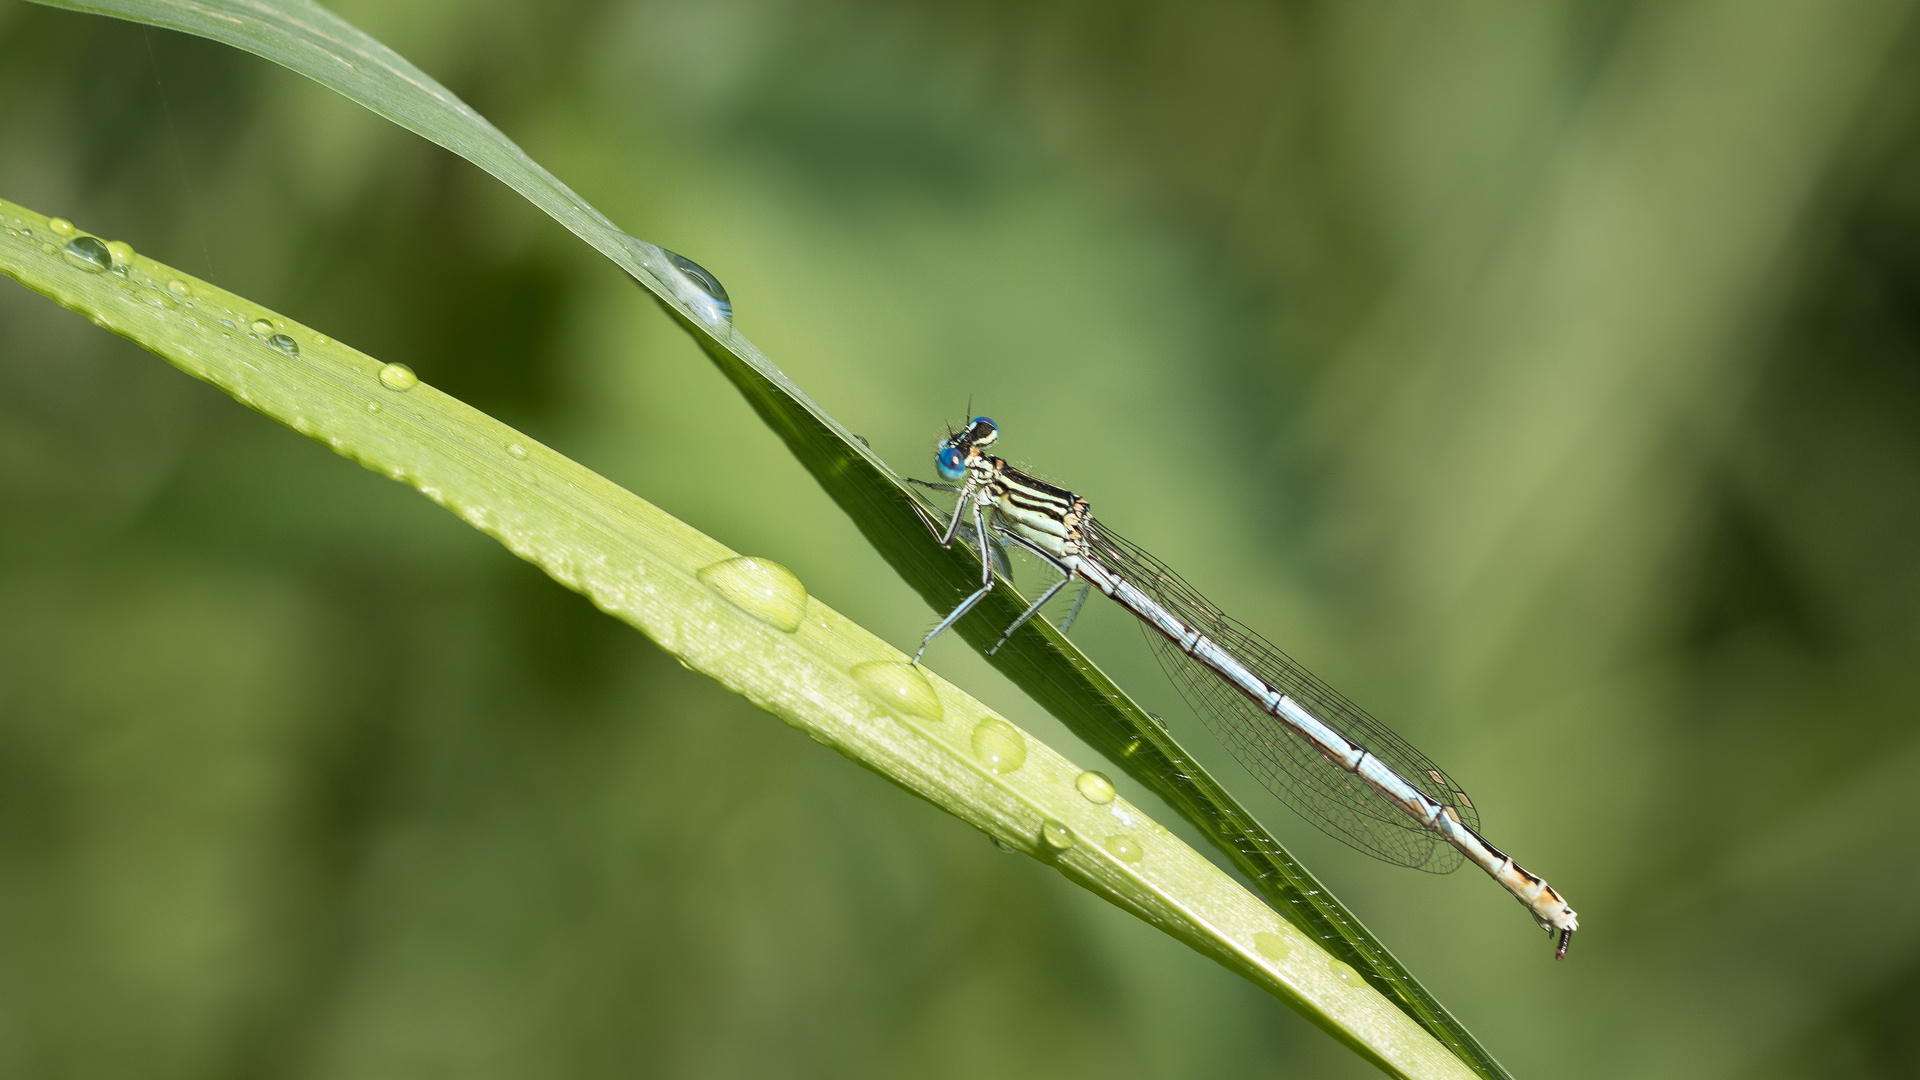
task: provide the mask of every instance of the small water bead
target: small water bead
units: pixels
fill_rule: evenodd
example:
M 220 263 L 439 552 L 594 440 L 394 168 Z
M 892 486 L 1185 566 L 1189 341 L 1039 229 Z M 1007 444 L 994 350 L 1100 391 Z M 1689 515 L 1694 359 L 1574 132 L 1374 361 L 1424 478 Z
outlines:
M 664 251 L 673 266 L 708 299 L 712 314 L 706 321 L 713 322 L 730 322 L 733 316 L 733 310 L 728 293 L 713 274 L 692 260 L 671 251 Z
M 757 619 L 788 633 L 796 631 L 802 622 L 807 601 L 806 589 L 797 576 L 780 564 L 756 557 L 734 557 L 707 566 L 697 572 L 697 578 L 731 604 Z M 517 457 L 524 457 L 526 452 L 522 448 Z
M 507 452 L 513 457 L 517 459 L 524 460 L 528 457 L 528 450 L 519 442 L 510 443 L 506 448 Z
M 267 343 L 271 347 L 291 357 L 299 357 L 300 349 L 298 344 L 291 336 L 276 333 L 269 338 Z
M 317 345 L 324 346 L 328 345 L 331 343 L 329 338 L 325 335 L 315 335 L 314 341 Z
M 65 248 L 65 256 L 68 262 L 90 273 L 103 273 L 111 269 L 113 262 L 112 255 L 105 242 L 90 236 L 79 236 L 68 242 Z
M 1092 803 L 1103 805 L 1111 803 L 1117 795 L 1116 790 L 1110 779 L 1102 773 L 1089 770 L 1079 774 L 1075 781 L 1076 788 L 1082 796 Z
M 990 835 L 989 838 L 995 847 L 1000 851 L 1007 854 L 1017 854 L 1018 850 L 1004 841 L 1000 837 Z
M 121 241 L 111 241 L 106 245 L 115 266 L 124 273 L 125 269 L 131 262 L 135 253 L 131 246 Z
M 63 236 L 70 236 L 75 230 L 75 226 L 67 219 L 56 217 L 48 220 L 48 227 L 57 234 Z
M 253 333 L 264 336 L 273 333 L 274 327 L 268 320 L 262 319 L 256 319 L 250 323 L 249 328 Z
M 850 673 L 867 691 L 897 712 L 935 721 L 943 719 L 944 710 L 937 693 L 918 667 L 898 662 L 874 661 L 856 664 Z
M 1043 823 L 1040 835 L 1046 847 L 1056 852 L 1066 852 L 1074 846 L 1074 837 L 1072 831 L 1063 823 L 1053 820 L 1048 820 Z
M 1357 971 L 1347 963 L 1337 960 L 1330 960 L 1329 966 L 1332 973 L 1340 982 L 1352 986 L 1361 986 L 1364 981 Z
M 166 286 L 167 291 L 178 297 L 186 297 L 192 294 L 189 286 L 183 281 L 175 279 L 168 282 Z
M 1254 942 L 1256 950 L 1268 959 L 1278 961 L 1286 959 L 1292 953 L 1292 947 L 1288 940 L 1278 933 L 1264 931 L 1254 934 Z
M 1126 863 L 1137 863 L 1143 858 L 1144 850 L 1136 838 L 1123 834 L 1117 834 L 1107 839 L 1104 846 L 1109 853 Z
M 377 413 L 381 411 L 381 405 L 376 401 L 367 401 L 366 409 L 371 413 Z
M 990 716 L 979 721 L 972 734 L 971 742 L 974 756 L 996 774 L 1011 773 L 1022 766 L 1027 753 L 1021 733 L 1006 721 Z
M 389 363 L 380 368 L 379 380 L 386 388 L 399 392 L 406 392 L 418 385 L 419 380 L 416 374 L 406 365 L 395 363 Z

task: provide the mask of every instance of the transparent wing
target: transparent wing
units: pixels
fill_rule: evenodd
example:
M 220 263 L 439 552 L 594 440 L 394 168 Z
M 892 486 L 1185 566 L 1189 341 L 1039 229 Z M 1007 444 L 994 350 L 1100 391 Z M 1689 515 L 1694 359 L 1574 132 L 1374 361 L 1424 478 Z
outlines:
M 1405 810 L 1320 752 L 1311 742 L 1256 705 L 1231 684 L 1142 623 L 1142 627 L 1165 672 L 1217 739 L 1277 797 L 1333 837 L 1386 862 L 1436 873 L 1448 873 L 1462 865 L 1462 853 L 1419 825 Z M 1094 557 L 1155 598 L 1182 621 L 1223 646 L 1263 680 L 1394 770 L 1401 778 L 1455 812 L 1465 824 L 1478 830 L 1478 814 L 1465 792 L 1434 762 L 1244 625 L 1225 615 L 1155 557 L 1093 520 L 1082 533 Z

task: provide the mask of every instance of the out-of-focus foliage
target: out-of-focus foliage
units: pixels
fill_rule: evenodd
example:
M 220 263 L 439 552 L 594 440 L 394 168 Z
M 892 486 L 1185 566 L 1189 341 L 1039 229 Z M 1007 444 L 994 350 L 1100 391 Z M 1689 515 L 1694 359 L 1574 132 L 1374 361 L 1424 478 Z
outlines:
M 1920 500 L 1920 49 L 1906 4 L 1091 5 L 479 2 L 339 5 L 463 96 L 634 233 L 698 257 L 733 291 L 741 325 L 819 399 L 905 469 L 972 403 L 1002 423 L 1007 454 L 1087 493 L 1100 513 L 1425 748 L 1470 786 L 1493 838 L 1566 891 L 1586 927 L 1566 965 L 1484 879 L 1428 878 L 1365 863 L 1264 802 L 1277 829 L 1518 1075 L 1906 1075 L 1917 1054 L 1902 1003 L 1920 986 L 1920 891 L 1896 829 L 1918 771 Z M 11 1073 L 406 1075 L 1333 1075 L 1366 1067 L 1250 987 L 755 714 L 432 508 L 10 286 L 0 307 L 0 1067 Z M 109 21 L 0 3 L 0 191 L 251 294 L 518 424 L 729 544 L 785 561 L 826 601 L 901 643 L 932 621 L 683 337 L 597 257 L 477 171 L 290 74 L 216 46 Z M 1096 610 L 1084 633 L 1094 656 L 1170 703 L 1124 617 Z M 1059 746 L 1068 740 L 953 643 L 934 662 Z

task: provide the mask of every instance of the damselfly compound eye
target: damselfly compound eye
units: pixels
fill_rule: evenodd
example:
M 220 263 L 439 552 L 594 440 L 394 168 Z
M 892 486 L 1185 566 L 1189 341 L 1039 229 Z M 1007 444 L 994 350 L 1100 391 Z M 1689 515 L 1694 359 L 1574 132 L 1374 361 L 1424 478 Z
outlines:
M 957 447 L 947 446 L 936 455 L 936 463 L 939 473 L 948 480 L 959 480 L 966 474 L 965 456 Z
M 974 418 L 969 425 L 968 436 L 976 446 L 984 446 L 992 444 L 997 438 L 997 425 L 989 418 L 983 416 Z

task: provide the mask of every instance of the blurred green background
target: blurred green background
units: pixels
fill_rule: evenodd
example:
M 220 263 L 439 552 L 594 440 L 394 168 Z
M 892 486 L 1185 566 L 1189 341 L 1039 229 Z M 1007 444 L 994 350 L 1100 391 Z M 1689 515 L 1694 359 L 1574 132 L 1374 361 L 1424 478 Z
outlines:
M 1006 455 L 1090 496 L 1098 513 L 1448 765 L 1481 805 L 1488 835 L 1566 893 L 1586 926 L 1564 965 L 1519 908 L 1474 872 L 1438 879 L 1373 863 L 1314 832 L 1254 785 L 1181 710 L 1125 615 L 1095 606 L 1076 637 L 1195 748 L 1518 1076 L 1920 1076 L 1920 876 L 1907 803 L 1920 772 L 1920 35 L 1907 2 L 879 3 L 872 0 L 350 0 L 334 7 L 447 84 L 632 233 L 698 258 L 733 291 L 741 329 L 902 472 L 927 476 L 932 440 L 971 408 L 1001 422 Z M 1230 974 L 731 697 L 409 490 L 364 471 L 10 283 L 0 299 L 0 1074 L 26 1077 L 1248 1077 L 1373 1075 L 1330 1039 Z M 934 621 L 682 334 L 618 271 L 480 171 L 293 74 L 205 41 L 0 0 L 0 195 L 172 262 L 420 375 L 606 474 L 729 545 L 792 566 L 817 596 L 902 646 Z M 950 637 L 930 654 L 934 667 L 1090 767 L 1096 759 Z

